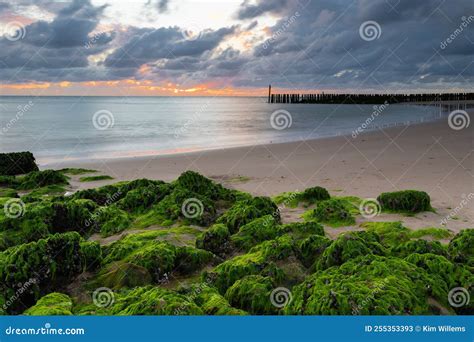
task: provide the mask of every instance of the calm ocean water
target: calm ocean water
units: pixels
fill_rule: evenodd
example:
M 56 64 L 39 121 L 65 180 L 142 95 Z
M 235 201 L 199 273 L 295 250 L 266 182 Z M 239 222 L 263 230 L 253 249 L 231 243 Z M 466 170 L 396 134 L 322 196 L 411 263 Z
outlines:
M 0 151 L 5 152 L 29 150 L 35 154 L 40 163 L 54 162 L 63 159 L 109 158 L 142 155 L 164 154 L 224 147 L 291 141 L 353 133 L 358 127 L 370 129 L 375 125 L 388 126 L 400 123 L 435 120 L 439 115 L 439 109 L 433 107 L 390 105 L 385 108 L 375 108 L 371 105 L 266 104 L 266 98 L 246 97 L 26 97 L 0 97 Z

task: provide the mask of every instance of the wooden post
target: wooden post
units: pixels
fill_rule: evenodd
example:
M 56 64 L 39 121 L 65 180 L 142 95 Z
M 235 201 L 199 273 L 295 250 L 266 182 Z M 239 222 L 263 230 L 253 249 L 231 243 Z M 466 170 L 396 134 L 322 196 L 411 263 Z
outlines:
M 270 103 L 271 95 L 271 84 L 269 84 L 268 93 L 268 103 Z

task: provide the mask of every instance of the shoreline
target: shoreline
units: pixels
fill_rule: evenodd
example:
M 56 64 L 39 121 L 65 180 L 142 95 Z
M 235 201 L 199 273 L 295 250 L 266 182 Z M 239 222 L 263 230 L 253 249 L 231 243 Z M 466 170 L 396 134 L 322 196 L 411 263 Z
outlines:
M 78 167 L 98 170 L 102 174 L 113 176 L 113 180 L 87 182 L 71 181 L 73 190 L 96 187 L 124 180 L 143 178 L 171 181 L 187 170 L 194 170 L 227 186 L 257 195 L 272 196 L 285 191 L 300 191 L 316 185 L 324 187 L 334 196 L 357 196 L 361 198 L 375 198 L 382 192 L 413 189 L 426 191 L 431 197 L 436 213 L 423 213 L 414 217 L 402 218 L 412 228 L 433 226 L 439 227 L 443 218 L 450 214 L 473 189 L 474 143 L 474 124 L 460 130 L 454 130 L 449 127 L 446 117 L 437 121 L 366 132 L 354 138 L 347 136 L 330 137 L 305 141 L 229 148 L 179 154 L 82 161 L 64 161 L 59 164 L 48 164 L 48 168 Z M 474 226 L 474 201 L 468 201 L 456 218 L 448 222 L 447 227 L 455 231 Z M 390 220 L 392 216 L 383 214 L 376 218 L 382 220 Z M 400 220 L 399 216 L 394 216 L 391 220 Z

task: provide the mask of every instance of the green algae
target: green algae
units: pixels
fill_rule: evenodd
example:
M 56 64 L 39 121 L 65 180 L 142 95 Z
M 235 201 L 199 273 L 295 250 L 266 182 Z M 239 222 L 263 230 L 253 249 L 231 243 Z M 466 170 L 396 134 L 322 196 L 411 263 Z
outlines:
M 114 178 L 108 175 L 97 175 L 95 176 L 88 176 L 80 177 L 79 180 L 81 182 L 91 182 L 105 180 L 110 180 L 114 179 Z
M 310 205 L 325 200 L 330 199 L 329 193 L 326 189 L 322 187 L 317 186 L 315 187 L 308 188 L 301 192 L 285 192 L 278 195 L 273 198 L 276 204 L 282 204 L 288 207 L 293 208 L 298 206 L 302 201 L 306 205 Z
M 68 315 L 72 315 L 72 310 L 73 304 L 71 298 L 67 295 L 60 293 L 54 292 L 40 298 L 35 305 L 31 307 L 23 313 L 24 315 L 39 316 L 52 316 L 59 315 L 63 316 Z
M 413 190 L 403 190 L 405 191 L 389 192 L 380 194 L 377 199 L 381 206 L 383 211 L 391 212 L 406 213 L 411 214 L 426 211 L 431 211 L 433 210 L 430 204 L 430 197 L 426 192 Z
M 307 212 L 302 216 L 308 221 L 314 220 L 318 222 L 326 224 L 332 227 L 348 226 L 355 224 L 355 220 L 351 213 L 350 209 L 351 205 L 346 200 L 338 199 L 329 199 L 318 203 L 316 208 Z
M 230 252 L 231 247 L 230 244 L 230 233 L 228 229 L 225 225 L 221 224 L 214 224 L 204 232 L 197 237 L 196 242 L 196 247 L 205 250 L 209 251 L 217 255 L 222 256 Z
M 225 297 L 231 305 L 255 315 L 272 314 L 276 313 L 276 307 L 271 303 L 270 296 L 274 287 L 273 280 L 269 277 L 265 277 L 258 275 L 250 275 L 236 281 L 226 292 Z

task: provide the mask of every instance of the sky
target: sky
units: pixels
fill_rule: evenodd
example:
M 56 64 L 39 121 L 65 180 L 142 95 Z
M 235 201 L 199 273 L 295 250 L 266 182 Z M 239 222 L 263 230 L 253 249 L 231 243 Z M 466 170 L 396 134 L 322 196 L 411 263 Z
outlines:
M 305 0 L 142 0 L 14 0 L 0 3 L 0 95 L 35 95 L 178 96 L 265 95 L 270 82 L 276 92 L 349 92 L 356 93 L 379 92 L 441 92 L 472 91 L 474 87 L 474 0 Z

